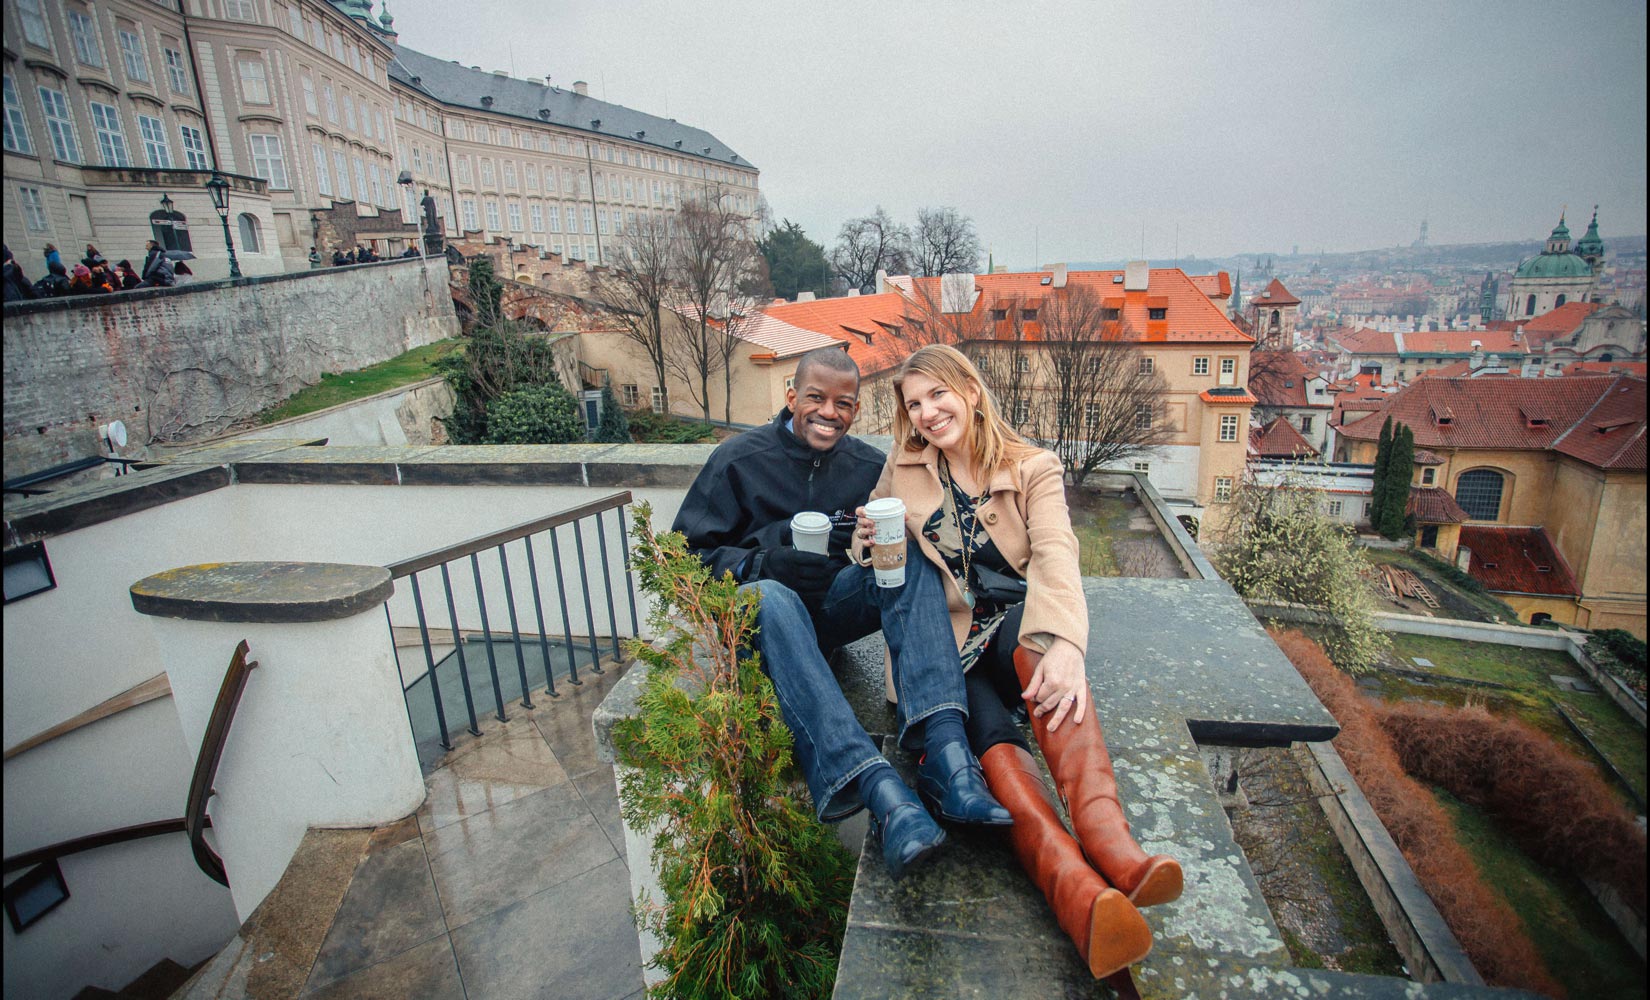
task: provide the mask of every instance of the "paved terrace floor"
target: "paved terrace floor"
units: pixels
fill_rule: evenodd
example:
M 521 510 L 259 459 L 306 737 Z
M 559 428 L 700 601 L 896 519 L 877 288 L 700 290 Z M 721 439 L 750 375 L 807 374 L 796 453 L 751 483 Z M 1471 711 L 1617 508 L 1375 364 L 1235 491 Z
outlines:
M 610 664 L 604 675 L 582 673 L 583 685 L 559 684 L 560 698 L 537 695 L 531 712 L 509 702 L 507 722 L 490 715 L 478 739 L 460 731 L 453 750 L 427 776 L 428 799 L 415 815 L 372 831 L 311 831 L 277 888 L 226 948 L 180 996 L 189 999 L 303 997 L 318 1000 L 525 1000 L 532 998 L 630 998 L 644 995 L 638 940 L 630 915 L 629 877 L 612 767 L 598 760 L 591 728 L 592 712 L 621 674 Z

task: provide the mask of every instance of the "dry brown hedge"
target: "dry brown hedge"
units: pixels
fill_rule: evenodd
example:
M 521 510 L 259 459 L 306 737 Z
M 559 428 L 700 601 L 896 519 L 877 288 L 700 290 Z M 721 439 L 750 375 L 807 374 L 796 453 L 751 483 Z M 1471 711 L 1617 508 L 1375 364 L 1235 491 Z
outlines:
M 1567 995 L 1562 985 L 1547 970 L 1519 917 L 1483 880 L 1472 858 L 1456 838 L 1451 820 L 1425 786 L 1406 774 L 1394 747 L 1375 716 L 1373 703 L 1358 692 L 1352 679 L 1335 668 L 1321 648 L 1305 634 L 1292 629 L 1272 636 L 1340 725 L 1341 733 L 1333 742 L 1363 792 L 1480 973 L 1490 984 L 1528 989 L 1558 998 Z
M 1464 801 L 1485 810 L 1532 857 L 1553 868 L 1610 885 L 1641 915 L 1646 911 L 1646 836 L 1595 770 L 1565 751 L 1550 737 L 1517 720 L 1497 717 L 1480 707 L 1459 708 L 1421 704 L 1387 704 L 1376 707 L 1377 717 L 1391 741 L 1407 774 L 1443 788 Z

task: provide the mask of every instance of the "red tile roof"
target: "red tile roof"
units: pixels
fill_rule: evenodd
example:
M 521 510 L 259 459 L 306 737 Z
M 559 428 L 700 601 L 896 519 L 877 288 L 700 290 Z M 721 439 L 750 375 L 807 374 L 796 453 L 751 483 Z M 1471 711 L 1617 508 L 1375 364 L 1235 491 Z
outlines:
M 1263 292 L 1252 300 L 1252 303 L 1267 306 L 1277 306 L 1300 305 L 1300 300 L 1291 294 L 1283 284 L 1280 279 L 1274 278 Z
M 1515 330 L 1422 331 L 1397 334 L 1364 328 L 1329 333 L 1329 339 L 1350 353 L 1357 355 L 1404 354 L 1416 355 L 1431 354 L 1470 354 L 1476 349 L 1488 354 L 1522 355 L 1529 349 L 1518 339 Z
M 1245 405 L 1252 406 L 1258 404 L 1258 400 L 1243 387 L 1218 387 L 1211 389 L 1204 389 L 1199 395 L 1204 402 L 1217 405 Z
M 1387 416 L 1412 428 L 1418 447 L 1433 449 L 1460 448 L 1557 451 L 1604 469 L 1645 470 L 1646 380 L 1627 375 L 1609 378 L 1481 379 L 1457 378 L 1422 378 L 1389 397 L 1384 408 L 1341 427 L 1341 434 L 1352 440 L 1375 441 Z M 1545 424 L 1533 424 L 1530 416 L 1545 417 Z M 1438 423 L 1437 415 L 1448 415 L 1449 423 Z
M 1541 527 L 1515 527 L 1464 525 L 1460 530 L 1459 544 L 1471 551 L 1468 573 L 1493 592 L 1578 597 L 1580 593 L 1570 569 Z
M 1316 407 L 1329 408 L 1332 404 L 1326 401 L 1314 403 L 1309 398 L 1307 391 L 1308 380 L 1316 376 L 1305 364 L 1297 353 L 1288 351 L 1254 351 L 1251 355 L 1248 385 L 1262 405 L 1280 407 Z
M 1424 524 L 1463 523 L 1469 519 L 1468 514 L 1446 490 L 1438 487 L 1412 487 L 1406 507 L 1406 514 L 1413 516 L 1416 522 Z
M 1066 286 L 1089 288 L 1105 300 L 1106 307 L 1119 309 L 1121 339 L 1137 342 L 1252 344 L 1252 338 L 1240 331 L 1192 278 L 1176 268 L 1150 270 L 1146 292 L 1124 292 L 1122 271 L 1070 271 Z M 867 375 L 897 365 L 910 343 L 889 335 L 887 330 L 905 327 L 914 320 L 935 324 L 941 301 L 941 278 L 903 278 L 897 286 L 911 285 L 909 293 L 898 286 L 884 293 L 771 305 L 765 313 L 788 324 L 847 341 L 851 355 Z M 1011 320 L 1002 320 L 1000 332 L 989 317 L 991 309 L 1038 309 L 1063 291 L 1048 284 L 1053 275 L 1042 271 L 974 275 L 974 303 L 958 325 L 971 335 L 1004 336 Z M 1021 321 L 1020 331 L 1026 340 L 1042 339 L 1041 321 Z M 1149 320 L 1148 309 L 1167 309 L 1166 320 Z
M 1251 452 L 1261 457 L 1301 458 L 1318 456 L 1318 452 L 1285 417 L 1278 416 L 1252 436 Z
M 1644 379 L 1650 366 L 1643 362 L 1573 362 L 1564 366 L 1564 374 L 1570 375 L 1628 374 Z
M 1601 307 L 1600 303 L 1586 302 L 1569 302 L 1550 311 L 1526 321 L 1522 325 L 1525 336 L 1532 343 L 1543 343 L 1548 340 L 1568 336 L 1576 331 L 1587 316 Z
M 1230 274 L 1224 270 L 1212 275 L 1190 275 L 1190 280 L 1211 299 L 1216 300 L 1228 299 L 1232 292 Z

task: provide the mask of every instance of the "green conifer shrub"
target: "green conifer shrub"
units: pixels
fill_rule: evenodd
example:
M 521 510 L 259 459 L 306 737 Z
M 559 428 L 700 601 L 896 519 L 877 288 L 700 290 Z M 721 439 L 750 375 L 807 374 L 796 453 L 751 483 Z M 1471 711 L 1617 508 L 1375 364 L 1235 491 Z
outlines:
M 1382 486 L 1383 494 L 1380 517 L 1377 527 L 1384 537 L 1395 540 L 1406 536 L 1410 519 L 1407 511 L 1410 488 L 1413 474 L 1414 446 L 1414 432 L 1406 425 L 1398 424 L 1393 427 L 1391 446 Z
M 511 322 L 501 321 L 494 325 L 476 327 L 466 340 L 464 350 L 440 358 L 433 367 L 453 389 L 456 398 L 453 414 L 442 419 L 451 441 L 456 444 L 482 443 L 488 440 L 487 416 L 489 404 L 518 388 L 533 385 L 560 385 L 553 349 L 543 338 L 527 336 Z
M 634 829 L 657 828 L 653 844 L 662 898 L 642 903 L 637 920 L 662 942 L 653 962 L 666 976 L 651 992 L 655 997 L 700 998 L 826 997 L 832 992 L 853 874 L 853 861 L 834 835 L 815 819 L 792 762 L 792 737 L 782 720 L 776 696 L 752 649 L 758 596 L 726 575 L 715 579 L 678 533 L 656 535 L 650 526 L 651 508 L 643 502 L 634 509 L 633 562 L 644 589 L 656 599 L 651 622 L 660 640 L 629 644 L 647 675 L 637 715 L 615 726 L 626 822 Z
M 585 439 L 583 422 L 580 418 L 578 404 L 569 392 L 555 382 L 524 386 L 505 394 L 486 405 L 487 427 L 484 444 L 551 444 L 581 442 Z
M 612 390 L 610 385 L 603 385 L 601 399 L 601 417 L 594 435 L 594 441 L 608 443 L 629 443 L 631 439 L 628 419 Z

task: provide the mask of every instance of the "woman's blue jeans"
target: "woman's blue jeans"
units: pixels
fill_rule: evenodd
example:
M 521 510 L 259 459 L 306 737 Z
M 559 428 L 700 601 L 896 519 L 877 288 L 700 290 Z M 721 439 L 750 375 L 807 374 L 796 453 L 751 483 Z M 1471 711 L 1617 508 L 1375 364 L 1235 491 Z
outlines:
M 812 615 L 797 594 L 784 585 L 768 579 L 745 585 L 761 591 L 758 641 L 763 668 L 774 684 L 784 719 L 793 734 L 796 758 L 804 774 L 821 821 L 841 820 L 863 808 L 853 786 L 858 774 L 884 760 L 851 709 L 820 648 L 839 647 L 882 629 L 892 657 L 901 745 L 910 746 L 921 732 L 910 728 L 941 708 L 967 712 L 966 692 L 940 573 L 929 561 L 919 558 L 908 561 L 904 587 L 888 589 L 877 587 L 872 569 L 851 564 L 837 575 L 817 613 Z

